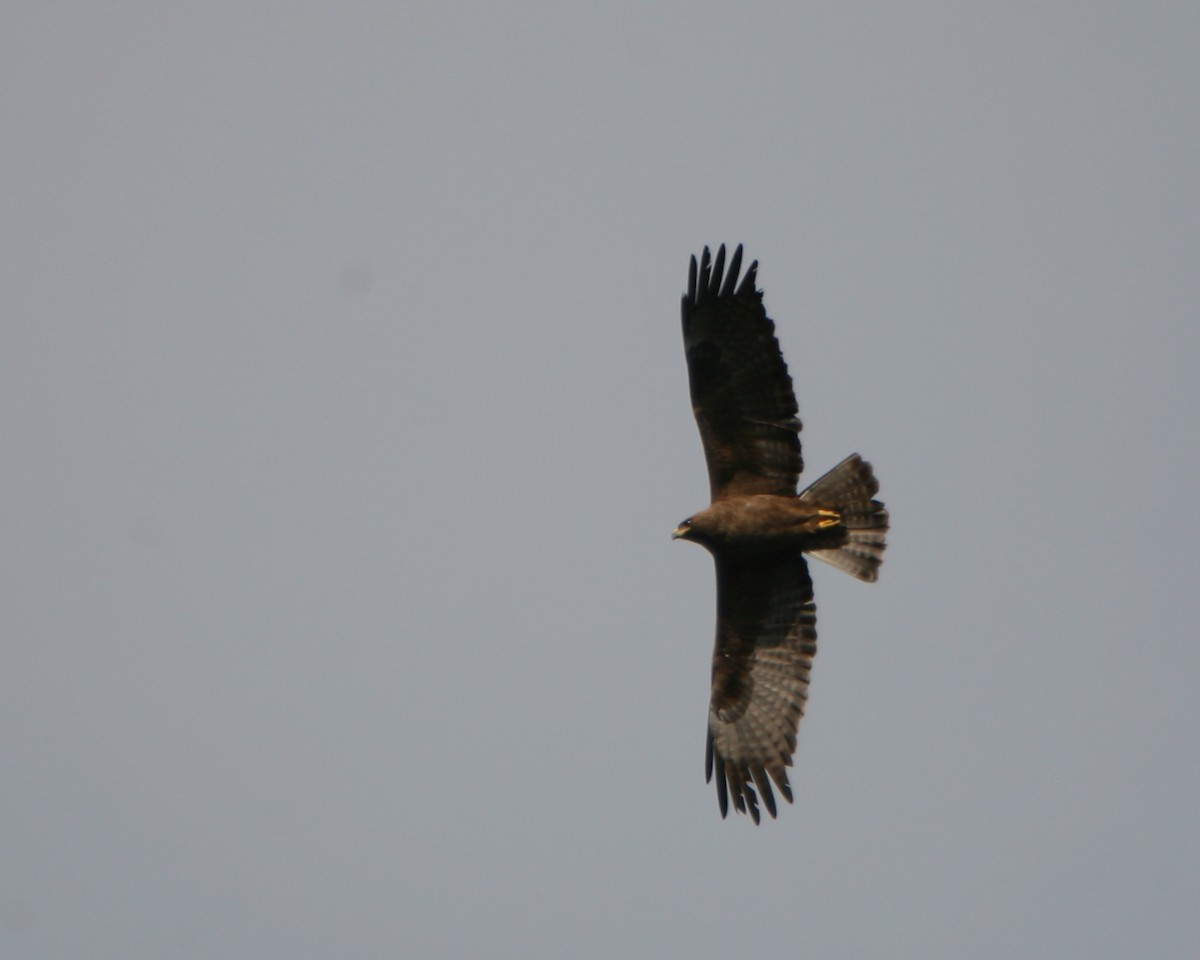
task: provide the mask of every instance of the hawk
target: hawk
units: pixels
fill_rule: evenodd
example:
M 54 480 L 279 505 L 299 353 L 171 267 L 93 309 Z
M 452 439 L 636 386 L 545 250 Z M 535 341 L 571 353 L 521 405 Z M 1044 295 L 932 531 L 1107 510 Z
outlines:
M 814 595 L 805 555 L 815 556 L 866 582 L 877 580 L 889 521 L 870 465 L 854 453 L 799 493 L 796 484 L 803 467 L 797 404 L 790 377 L 756 283 L 757 262 L 753 262 L 738 283 L 743 251 L 739 244 L 725 270 L 725 247 L 721 246 L 713 260 L 706 246 L 699 263 L 691 257 L 687 292 L 682 301 L 682 322 L 692 405 L 705 452 L 712 504 L 681 523 L 672 538 L 692 540 L 711 551 L 716 568 L 717 616 L 707 740 L 706 780 L 715 774 L 721 816 L 727 817 L 730 797 L 736 810 L 760 822 L 759 800 L 774 819 L 777 813 L 774 789 L 792 803 L 786 768 L 792 764 L 816 646 Z

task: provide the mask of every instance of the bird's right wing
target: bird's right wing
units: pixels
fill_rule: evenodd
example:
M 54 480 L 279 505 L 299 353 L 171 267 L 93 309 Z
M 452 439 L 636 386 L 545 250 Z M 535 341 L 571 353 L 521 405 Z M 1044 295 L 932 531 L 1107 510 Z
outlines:
M 726 816 L 731 796 L 735 809 L 759 821 L 758 798 L 773 818 L 777 813 L 771 780 L 788 802 L 793 801 L 785 767 L 792 765 L 799 722 L 803 714 L 812 663 L 816 650 L 815 608 L 811 579 L 803 556 L 782 558 L 716 558 L 718 609 L 707 748 L 707 779 L 716 776 L 721 815 Z

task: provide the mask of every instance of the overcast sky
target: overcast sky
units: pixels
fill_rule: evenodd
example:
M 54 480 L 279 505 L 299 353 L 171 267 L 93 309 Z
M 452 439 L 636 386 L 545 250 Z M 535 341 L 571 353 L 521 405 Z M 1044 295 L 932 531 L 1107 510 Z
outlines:
M 3 639 L 0 660 L 0 955 L 17 960 L 416 958 L 1192 958 L 1200 943 L 1200 758 L 1197 744 L 1200 338 L 1200 6 L 1190 3 L 323 3 L 9 4 L 1 37 L 0 421 L 3 427 Z M 809 480 L 855 450 L 874 462 L 894 524 L 880 582 L 869 586 L 815 563 L 820 645 L 793 781 L 797 799 L 774 822 L 722 821 L 702 768 L 715 592 L 710 557 L 668 534 L 707 500 L 707 477 L 688 401 L 678 313 L 690 255 L 719 242 L 747 245 L 798 390 Z

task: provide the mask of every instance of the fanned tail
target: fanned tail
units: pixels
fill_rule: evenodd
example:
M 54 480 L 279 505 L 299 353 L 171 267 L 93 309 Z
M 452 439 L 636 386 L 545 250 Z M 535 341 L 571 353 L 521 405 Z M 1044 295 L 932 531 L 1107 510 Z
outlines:
M 799 494 L 801 499 L 814 501 L 833 508 L 841 514 L 842 522 L 836 529 L 838 542 L 836 546 L 806 552 L 864 581 L 872 582 L 877 579 L 884 552 L 889 521 L 887 511 L 883 504 L 873 498 L 880 488 L 870 465 L 857 454 L 852 454 Z

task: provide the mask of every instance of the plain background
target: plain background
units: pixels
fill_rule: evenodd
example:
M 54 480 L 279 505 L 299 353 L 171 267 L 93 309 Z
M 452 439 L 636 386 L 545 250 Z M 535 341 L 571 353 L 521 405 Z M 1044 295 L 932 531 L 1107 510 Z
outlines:
M 3 633 L 0 671 L 0 953 L 7 958 L 763 957 L 1056 958 L 1194 957 L 1200 943 L 1200 772 L 1197 762 L 1197 475 L 1200 6 L 1190 3 L 231 3 L 8 4 L 0 43 L 2 202 Z M 702 765 L 714 594 L 710 558 L 668 534 L 708 498 L 702 455 L 688 403 L 677 312 L 689 255 L 721 242 L 747 244 L 798 390 L 809 479 L 856 449 L 875 463 L 894 524 L 881 582 L 869 587 L 815 563 L 821 644 L 794 777 L 796 804 L 756 830 L 745 817 L 722 822 Z

